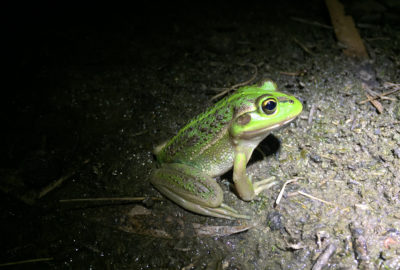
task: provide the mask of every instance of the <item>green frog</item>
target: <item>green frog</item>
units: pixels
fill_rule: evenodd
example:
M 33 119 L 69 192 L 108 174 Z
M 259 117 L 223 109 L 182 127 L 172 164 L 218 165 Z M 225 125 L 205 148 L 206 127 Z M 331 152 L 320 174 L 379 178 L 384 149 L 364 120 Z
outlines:
M 223 191 L 214 178 L 225 173 L 233 167 L 233 180 L 237 194 L 243 201 L 250 201 L 257 195 L 271 186 L 273 178 L 269 178 L 253 183 L 246 171 L 247 164 L 254 150 L 263 139 L 272 131 L 294 120 L 302 112 L 302 103 L 293 96 L 279 92 L 275 83 L 268 80 L 259 85 L 246 86 L 239 89 L 231 95 L 224 98 L 193 119 L 185 126 L 170 140 L 155 148 L 154 152 L 161 166 L 151 174 L 151 182 L 162 194 L 182 207 L 193 212 L 208 216 L 230 219 L 243 218 L 249 219 L 249 217 L 239 213 L 234 209 L 223 203 Z

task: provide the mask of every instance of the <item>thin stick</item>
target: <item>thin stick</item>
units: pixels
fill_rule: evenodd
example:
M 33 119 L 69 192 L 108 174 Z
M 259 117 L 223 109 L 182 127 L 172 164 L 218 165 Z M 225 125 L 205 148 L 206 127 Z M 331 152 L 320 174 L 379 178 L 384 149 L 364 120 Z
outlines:
M 329 244 L 321 255 L 320 255 L 312 268 L 312 270 L 320 270 L 325 266 L 326 266 L 331 256 L 333 255 L 337 248 L 335 244 L 331 243 L 332 244 Z
M 132 133 L 132 137 L 134 137 L 142 135 L 148 132 L 148 130 L 143 130 L 138 132 L 137 132 L 133 134 Z
M 315 200 L 319 201 L 326 204 L 334 206 L 339 206 L 335 204 L 316 197 L 306 193 L 302 191 L 298 191 L 298 193 L 302 195 L 312 199 Z
M 295 38 L 293 38 L 294 42 L 298 45 L 306 52 L 311 55 L 315 55 L 314 53 L 310 51 L 307 47 Z
M 303 179 L 300 177 L 295 178 L 290 180 L 287 180 L 283 185 L 281 190 L 275 202 L 275 205 L 278 205 L 279 204 L 282 197 L 285 189 L 286 187 L 286 185 L 291 184 L 289 183 L 295 182 L 300 179 Z
M 316 105 L 314 104 L 312 104 L 309 114 L 308 120 L 308 124 L 311 124 L 313 119 L 313 116 L 315 111 Z
M 379 113 L 382 113 L 384 109 L 382 105 L 378 100 L 372 98 L 374 97 L 366 93 L 365 94 L 368 98 L 372 105 L 377 109 Z
M 384 97 L 384 96 L 392 94 L 400 90 L 400 88 L 396 88 L 396 89 L 391 90 L 383 93 L 376 96 L 372 97 L 369 98 L 359 102 L 359 104 L 363 104 L 376 99 Z
M 311 25 L 324 28 L 327 29 L 331 29 L 332 31 L 333 27 L 331 26 L 320 23 L 316 21 L 309 21 L 301 18 L 295 17 L 291 17 L 292 20 L 297 21 L 302 23 Z
M 385 88 L 391 88 L 400 89 L 400 83 L 385 82 L 384 85 Z
M 162 200 L 162 198 L 154 197 L 121 197 L 109 198 L 106 197 L 102 198 L 88 198 L 68 199 L 62 199 L 58 201 L 63 203 L 66 202 L 85 202 L 104 201 L 130 201 L 134 202 L 146 200 L 144 199 L 148 198 L 154 200 Z
M 53 190 L 54 189 L 59 186 L 66 180 L 68 179 L 75 174 L 75 171 L 73 171 L 61 177 L 57 180 L 51 183 L 41 190 L 38 196 L 39 199 L 43 197 Z
M 1 262 L 0 267 L 6 266 L 17 265 L 29 263 L 42 262 L 48 261 L 52 261 L 54 259 L 50 257 L 48 258 L 41 258 L 26 260 L 12 262 L 2 263 Z
M 78 171 L 76 170 L 74 170 L 61 177 L 57 180 L 56 181 L 51 183 L 45 187 L 41 190 L 38 196 L 39 199 L 43 197 L 53 190 L 54 189 L 59 186 L 66 180 L 70 178 L 72 176 Z M 89 159 L 88 159 L 84 161 L 82 165 L 84 165 L 88 163 L 89 161 Z
M 307 70 L 300 70 L 302 71 L 292 72 L 280 71 L 279 73 L 284 75 L 293 76 L 304 76 L 307 72 Z
M 258 69 L 256 65 L 249 63 L 245 64 L 242 65 L 245 65 L 252 66 L 254 69 L 255 70 L 253 75 L 249 80 L 239 83 L 227 88 L 221 88 L 221 92 L 213 96 L 211 99 L 212 100 L 216 99 L 239 87 L 244 86 L 248 84 L 253 81 L 256 77 L 258 73 Z

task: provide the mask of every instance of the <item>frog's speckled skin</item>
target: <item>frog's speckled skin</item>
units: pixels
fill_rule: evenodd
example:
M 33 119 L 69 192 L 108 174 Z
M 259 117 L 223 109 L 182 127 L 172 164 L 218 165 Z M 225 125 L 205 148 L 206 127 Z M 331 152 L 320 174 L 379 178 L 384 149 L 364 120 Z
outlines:
M 183 207 L 200 214 L 226 218 L 247 218 L 222 203 L 223 199 L 222 190 L 212 177 L 218 176 L 224 173 L 234 166 L 234 183 L 240 197 L 245 200 L 252 200 L 257 193 L 267 188 L 265 183 L 260 182 L 253 184 L 246 174 L 246 165 L 253 151 L 257 146 L 271 131 L 293 120 L 303 110 L 300 102 L 292 96 L 278 92 L 274 83 L 266 80 L 261 86 L 249 86 L 241 88 L 232 95 L 221 100 L 203 113 L 194 118 L 169 141 L 155 150 L 158 160 L 162 166 L 153 173 L 151 181 L 160 192 Z

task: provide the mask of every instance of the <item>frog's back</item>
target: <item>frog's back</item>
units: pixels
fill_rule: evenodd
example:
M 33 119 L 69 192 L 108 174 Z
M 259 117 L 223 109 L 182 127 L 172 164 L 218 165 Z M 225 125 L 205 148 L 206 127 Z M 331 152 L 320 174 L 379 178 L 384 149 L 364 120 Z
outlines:
M 228 130 L 234 114 L 234 106 L 229 104 L 225 98 L 193 119 L 184 127 L 169 141 L 166 144 L 157 155 L 157 159 L 162 163 L 184 163 L 198 168 L 204 171 L 227 171 L 231 167 L 233 160 L 233 146 L 230 140 Z M 220 174 L 218 172 L 214 175 Z
M 167 142 L 163 148 L 157 154 L 157 159 L 162 163 L 183 163 L 200 169 L 213 176 L 222 174 L 232 167 L 234 155 L 234 148 L 233 141 L 229 133 L 230 126 L 237 113 L 248 110 L 255 110 L 255 101 L 260 95 L 259 89 L 252 87 L 243 87 L 232 95 L 221 100 L 204 112 L 193 119 L 184 127 L 179 131 L 177 135 Z

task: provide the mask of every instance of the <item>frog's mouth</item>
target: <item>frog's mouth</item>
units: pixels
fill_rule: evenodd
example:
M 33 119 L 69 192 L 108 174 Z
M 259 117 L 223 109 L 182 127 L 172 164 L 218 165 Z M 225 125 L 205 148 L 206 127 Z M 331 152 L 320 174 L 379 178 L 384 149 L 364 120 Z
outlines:
M 259 137 L 266 137 L 272 130 L 276 130 L 284 126 L 294 120 L 297 116 L 298 115 L 295 116 L 277 124 L 263 128 L 255 130 L 247 131 L 243 133 L 240 137 L 243 139 L 253 139 Z

